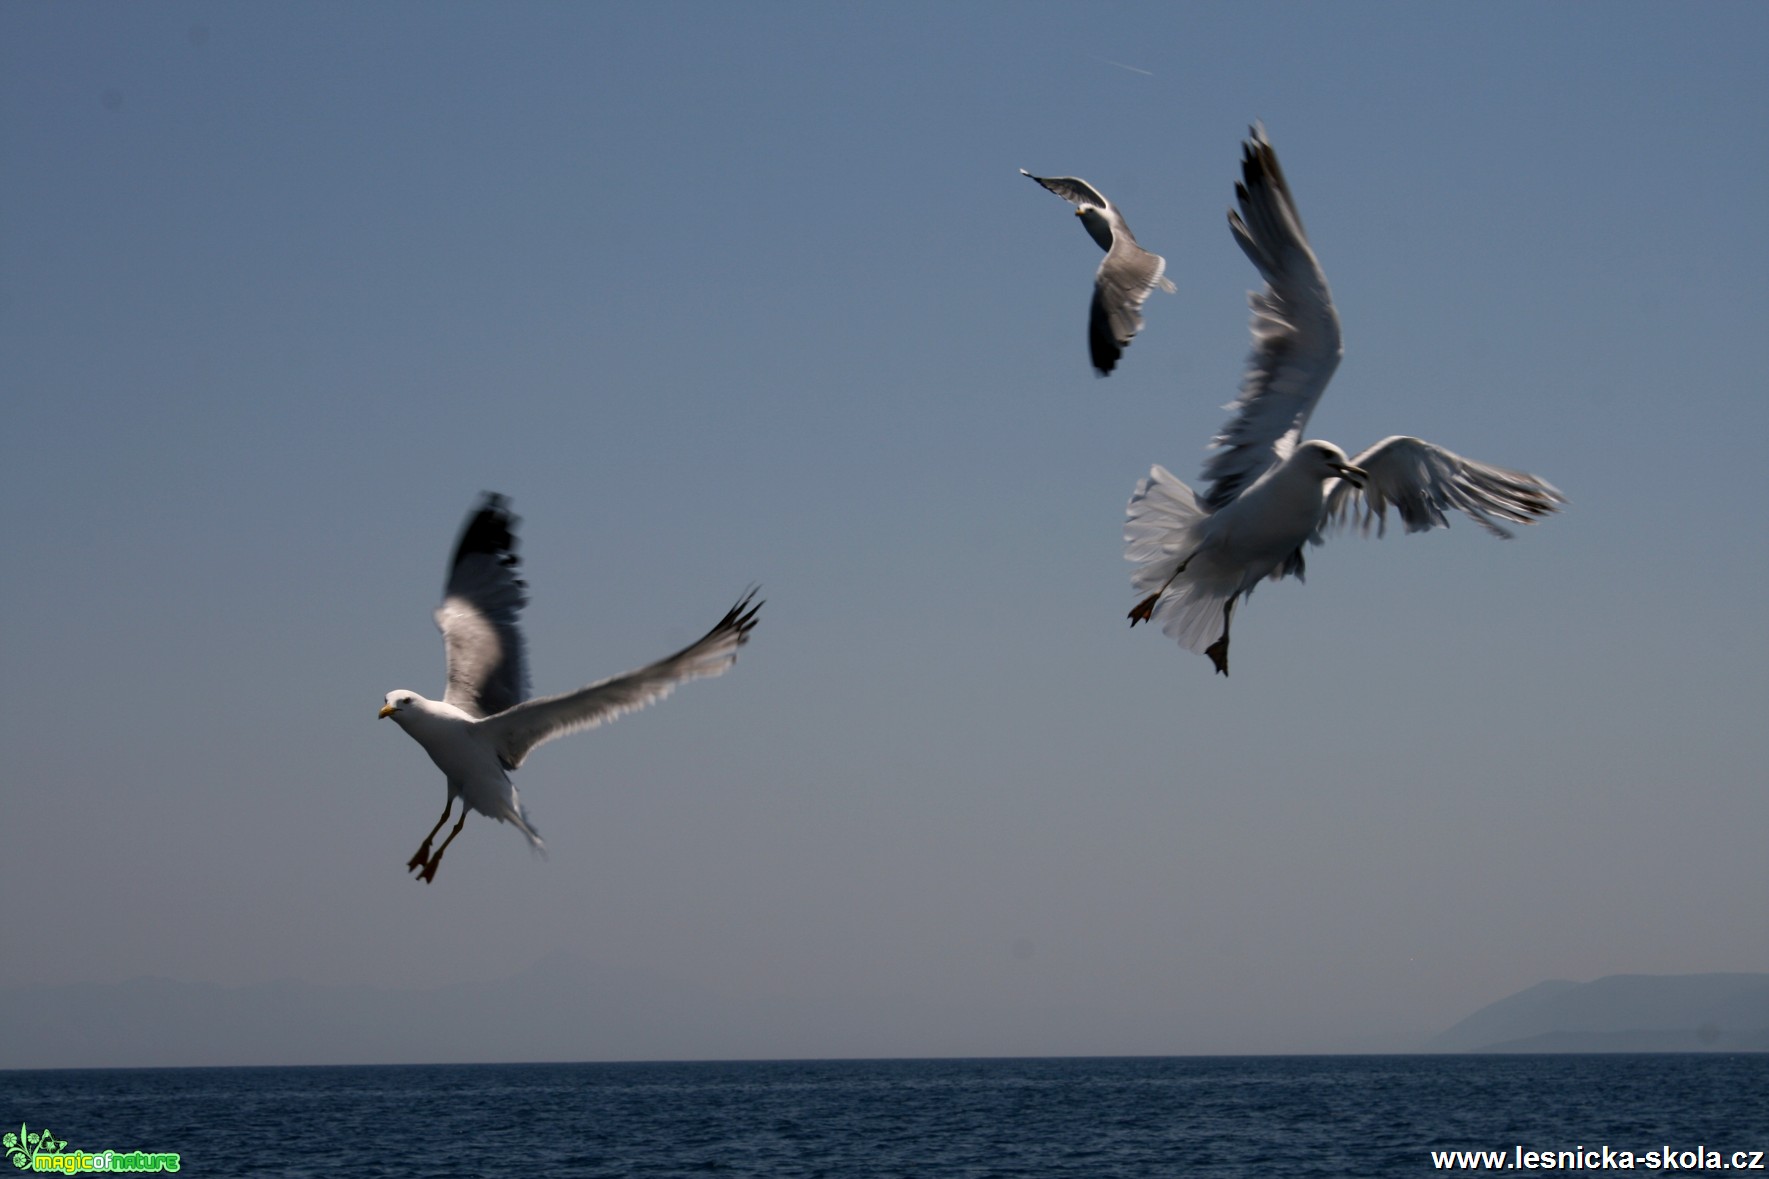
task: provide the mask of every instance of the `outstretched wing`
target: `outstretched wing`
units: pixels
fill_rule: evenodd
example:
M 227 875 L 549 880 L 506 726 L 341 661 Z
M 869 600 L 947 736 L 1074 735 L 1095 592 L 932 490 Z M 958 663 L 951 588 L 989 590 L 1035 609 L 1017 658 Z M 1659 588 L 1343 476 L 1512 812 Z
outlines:
M 1351 461 L 1366 472 L 1365 486 L 1360 490 L 1344 480 L 1337 480 L 1327 493 L 1325 517 L 1331 527 L 1355 526 L 1367 536 L 1373 525 L 1379 537 L 1385 533 L 1387 508 L 1394 507 L 1408 533 L 1448 526 L 1445 510 L 1458 509 L 1495 536 L 1508 537 L 1512 534 L 1497 521 L 1528 525 L 1559 510 L 1565 497 L 1552 485 L 1534 475 L 1471 461 L 1443 448 L 1412 437 L 1396 436 L 1384 439 Z
M 1266 288 L 1249 296 L 1254 345 L 1230 419 L 1211 443 L 1217 450 L 1204 466 L 1205 504 L 1213 511 L 1219 510 L 1294 450 L 1343 353 L 1340 326 L 1324 273 L 1309 244 L 1286 181 L 1262 125 L 1255 125 L 1243 143 L 1242 180 L 1235 187 L 1240 210 L 1228 214 L 1232 235 L 1266 280 Z
M 433 618 L 444 636 L 448 683 L 443 700 L 479 718 L 499 713 L 527 699 L 529 690 L 524 643 L 517 621 L 526 602 L 525 583 L 518 577 L 515 529 L 520 520 L 511 513 L 505 496 L 487 492 L 481 506 L 467 519 L 457 544 L 446 583 L 444 597 Z
M 1086 181 L 1073 177 L 1042 177 L 1032 174 L 1024 169 L 1020 169 L 1021 174 L 1033 180 L 1054 194 L 1078 207 L 1091 206 L 1104 210 L 1111 207 L 1109 201 Z
M 738 649 L 747 642 L 762 602 L 753 602 L 756 591 L 752 589 L 700 640 L 676 654 L 648 666 L 566 693 L 528 701 L 482 721 L 505 767 L 515 770 L 534 747 L 563 735 L 600 724 L 664 698 L 682 681 L 722 674 L 735 662 Z

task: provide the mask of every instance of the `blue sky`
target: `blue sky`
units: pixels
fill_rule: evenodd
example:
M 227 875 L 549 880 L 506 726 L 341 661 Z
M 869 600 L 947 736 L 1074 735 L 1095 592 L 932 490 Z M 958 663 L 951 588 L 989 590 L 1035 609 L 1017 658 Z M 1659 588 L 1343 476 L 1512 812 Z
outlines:
M 729 993 L 869 1009 L 908 998 L 929 1008 L 929 1034 L 866 1045 L 871 1053 L 1302 1051 L 1409 1043 L 1541 978 L 1769 968 L 1763 510 L 1769 178 L 1762 5 L 256 5 L 99 3 L 0 7 L 0 469 L 16 537 L 0 572 L 5 913 L 17 929 L 0 952 L 0 986 L 164 976 L 234 985 L 280 979 L 404 988 L 496 980 L 560 951 Z M 1240 136 L 1264 119 L 1342 312 L 1347 355 L 1310 428 L 1353 451 L 1395 432 L 1544 476 L 1568 494 L 1567 513 L 1502 544 L 1471 527 L 1316 549 L 1307 584 L 1266 585 L 1237 616 L 1234 678 L 1123 618 L 1133 599 L 1120 536 L 1125 500 L 1154 461 L 1192 481 L 1246 360 L 1249 266 L 1226 231 Z M 652 660 L 699 636 L 752 581 L 769 601 L 738 667 L 641 714 L 537 752 L 517 779 L 550 856 L 475 818 L 428 889 L 401 868 L 440 808 L 444 785 L 417 746 L 374 712 L 390 688 L 441 692 L 440 644 L 429 619 L 458 524 L 484 488 L 508 493 L 522 516 L 535 687 L 554 692 Z M 1019 168 L 1098 184 L 1176 280 L 1109 381 L 1091 376 L 1084 327 L 1094 244 Z M 985 1034 L 939 1023 L 982 1002 L 1000 1014 Z M 823 1052 L 811 1031 L 776 1054 Z

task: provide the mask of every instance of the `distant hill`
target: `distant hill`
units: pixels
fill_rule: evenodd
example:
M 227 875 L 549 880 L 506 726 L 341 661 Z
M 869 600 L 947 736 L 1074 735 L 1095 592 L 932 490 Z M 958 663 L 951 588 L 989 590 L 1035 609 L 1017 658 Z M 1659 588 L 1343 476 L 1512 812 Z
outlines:
M 995 1055 L 1024 1040 L 1017 1023 L 983 1003 L 890 997 L 731 995 L 714 986 L 614 967 L 562 950 L 502 980 L 422 989 L 385 989 L 285 981 L 237 986 L 155 978 L 46 987 L 0 987 L 0 1069 L 248 1064 L 321 1064 L 458 1062 Z M 1476 1012 L 1423 1046 L 1437 1052 L 1769 1051 L 1769 973 L 1678 976 L 1618 975 L 1586 983 L 1543 982 Z M 1051 1008 L 1047 1024 L 1060 1031 L 1035 1047 L 1036 1054 L 1069 1055 L 1114 1048 L 1118 1025 L 1083 1008 Z
M 1540 983 L 1476 1011 L 1429 1042 L 1425 1049 L 1436 1052 L 1644 1052 L 1667 1051 L 1769 1051 L 1769 973 L 1714 973 L 1685 975 L 1613 975 L 1585 983 L 1557 980 Z

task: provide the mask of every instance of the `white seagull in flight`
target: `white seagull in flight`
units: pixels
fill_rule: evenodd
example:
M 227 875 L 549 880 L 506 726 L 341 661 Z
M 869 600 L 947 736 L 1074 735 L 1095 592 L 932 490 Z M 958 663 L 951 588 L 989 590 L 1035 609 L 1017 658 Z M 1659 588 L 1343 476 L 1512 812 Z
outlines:
M 403 689 L 388 693 L 378 716 L 392 719 L 423 747 L 447 779 L 448 797 L 443 814 L 407 866 L 428 884 L 448 846 L 460 832 L 469 809 L 516 826 L 536 850 L 543 847 L 508 776 L 536 746 L 569 733 L 594 726 L 666 697 L 680 681 L 722 674 L 735 662 L 738 648 L 746 643 L 760 607 L 751 589 L 702 639 L 674 655 L 642 668 L 555 696 L 531 699 L 525 652 L 517 617 L 526 603 L 525 584 L 518 576 L 514 517 L 504 496 L 490 492 L 466 522 L 456 546 L 441 605 L 433 616 L 445 639 L 448 686 L 440 703 Z M 461 815 L 443 844 L 432 854 L 430 844 L 450 816 L 456 797 L 462 801 Z
M 1140 248 L 1118 209 L 1086 181 L 1074 177 L 1042 178 L 1021 169 L 1021 173 L 1073 205 L 1087 232 L 1106 253 L 1096 273 L 1094 293 L 1089 316 L 1089 343 L 1091 360 L 1098 375 L 1104 377 L 1112 371 L 1126 347 L 1143 326 L 1141 307 L 1156 286 L 1171 294 L 1177 288 L 1164 275 L 1165 259 Z
M 1253 348 L 1231 418 L 1216 438 L 1203 474 L 1210 485 L 1201 497 L 1158 464 L 1137 487 L 1127 507 L 1126 558 L 1137 564 L 1132 586 L 1145 596 L 1130 612 L 1131 625 L 1150 620 L 1185 647 L 1209 655 L 1218 673 L 1228 675 L 1229 626 L 1236 602 L 1265 578 L 1304 577 L 1304 543 L 1321 543 L 1328 527 L 1351 525 L 1382 535 L 1391 504 L 1409 533 L 1447 525 L 1445 509 L 1459 509 L 1496 537 L 1511 535 L 1498 521 L 1527 524 L 1558 510 L 1565 498 L 1552 485 L 1532 475 L 1479 463 L 1417 438 L 1393 435 L 1351 459 L 1331 442 L 1303 439 L 1304 429 L 1342 355 L 1340 325 L 1327 282 L 1307 239 L 1287 183 L 1262 126 L 1256 124 L 1243 144 L 1242 181 L 1235 186 L 1240 210 L 1227 214 L 1234 238 L 1265 279 L 1265 290 L 1251 294 Z M 1220 636 L 1206 646 L 1220 616 Z

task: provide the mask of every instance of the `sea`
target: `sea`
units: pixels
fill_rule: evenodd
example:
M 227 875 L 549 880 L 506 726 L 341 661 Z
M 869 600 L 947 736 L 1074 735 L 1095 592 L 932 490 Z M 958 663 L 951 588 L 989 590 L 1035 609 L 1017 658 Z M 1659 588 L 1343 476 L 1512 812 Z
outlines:
M 14 1164 L 30 1168 L 23 1143 L 46 1132 L 60 1157 L 110 1153 L 110 1171 L 176 1154 L 177 1174 L 195 1176 L 429 1176 L 984 1179 L 1023 1177 L 1407 1176 L 1529 1170 L 1630 1171 L 1639 1174 L 1769 1170 L 1769 1054 L 1319 1056 L 525 1064 L 0 1071 L 0 1120 Z

